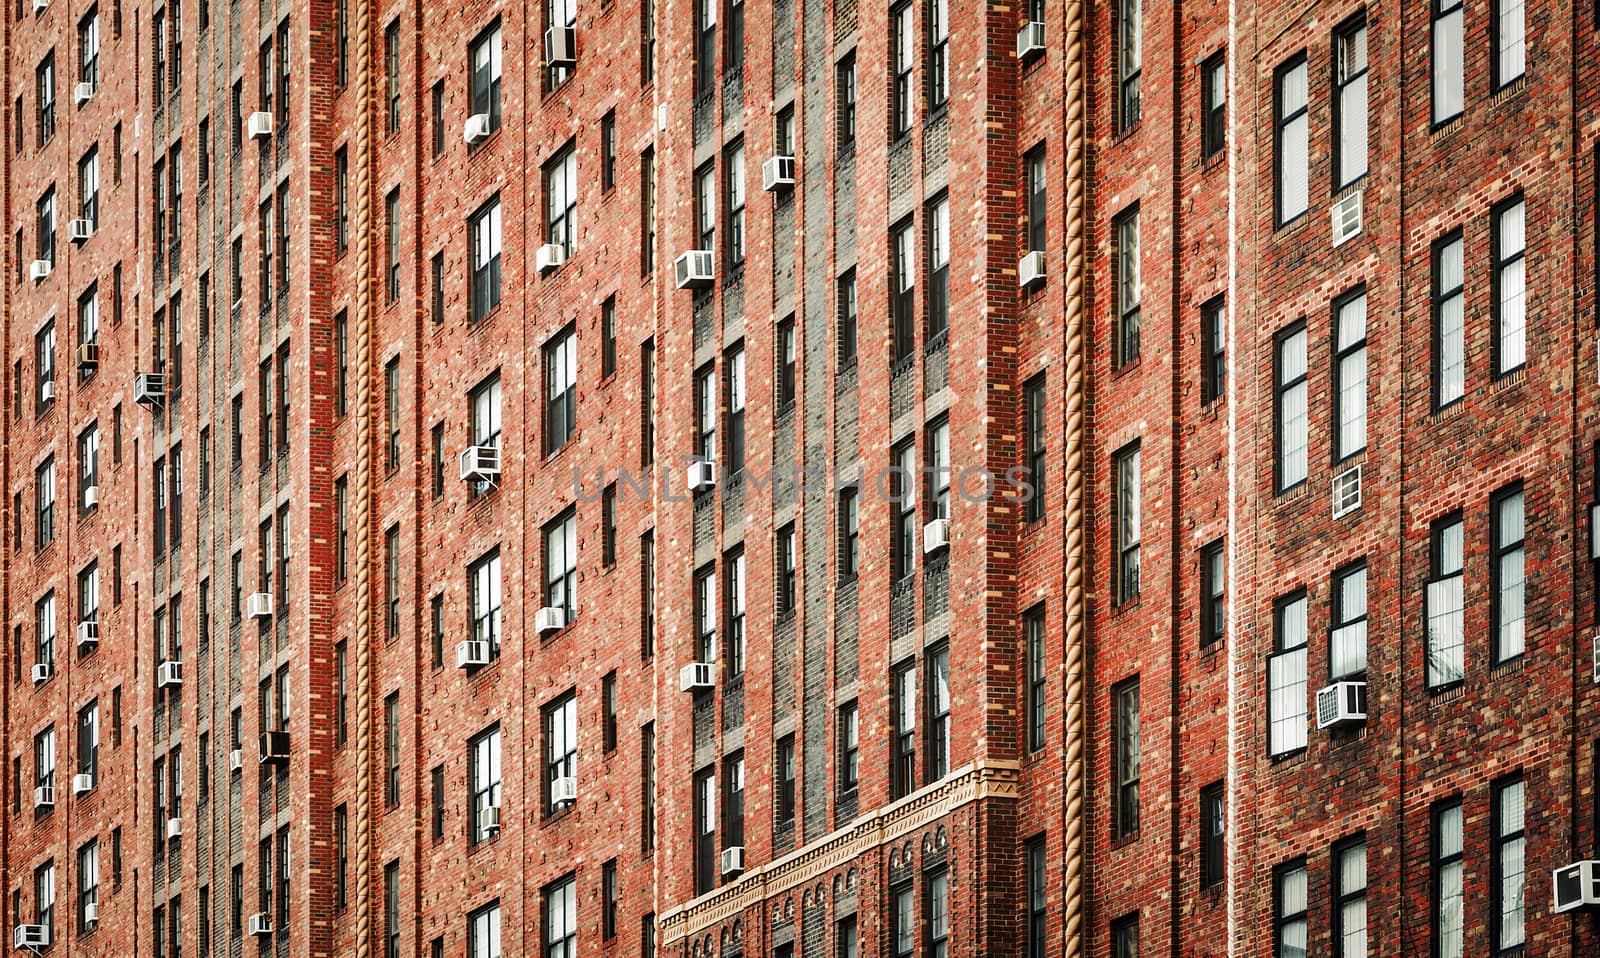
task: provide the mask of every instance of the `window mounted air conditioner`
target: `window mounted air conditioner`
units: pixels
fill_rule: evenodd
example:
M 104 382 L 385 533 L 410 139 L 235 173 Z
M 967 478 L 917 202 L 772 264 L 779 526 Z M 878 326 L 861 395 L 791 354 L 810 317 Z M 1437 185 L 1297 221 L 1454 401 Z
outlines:
M 33 802 L 36 810 L 53 808 L 55 803 L 53 786 L 44 785 L 35 787 L 33 794 Z
M 795 157 L 786 155 L 775 155 L 763 162 L 763 187 L 765 191 L 772 192 L 791 189 L 795 184 Z
M 262 733 L 259 740 L 260 758 L 260 764 L 273 764 L 286 763 L 290 757 L 290 739 L 288 731 L 275 730 Z
M 501 475 L 500 450 L 497 445 L 473 445 L 463 451 L 459 458 L 460 478 L 464 481 L 482 481 L 495 482 Z
M 725 876 L 744 871 L 744 846 L 732 846 L 721 850 L 721 874 Z
M 680 690 L 685 691 L 692 691 L 713 688 L 715 678 L 715 663 L 701 663 L 697 662 L 684 665 L 680 671 Z
M 50 943 L 50 929 L 47 925 L 23 924 L 15 926 L 13 934 L 13 945 L 15 950 L 34 950 L 49 947 Z
M 32 7 L 33 12 L 36 16 L 41 14 L 48 8 L 48 0 L 33 0 Z
M 1316 695 L 1317 728 L 1324 729 L 1353 724 L 1361 724 L 1367 722 L 1366 697 L 1366 682 L 1343 681 L 1334 683 L 1319 690 Z
M 1045 281 L 1046 277 L 1046 257 L 1043 251 L 1035 250 L 1029 252 L 1022 257 L 1018 265 L 1019 285 L 1022 289 L 1027 289 Z
M 710 287 L 714 278 L 714 253 L 709 250 L 691 250 L 681 254 L 674 262 L 677 289 L 689 288 L 698 289 Z
M 32 680 L 35 685 L 41 684 L 50 679 L 53 671 L 51 663 L 46 662 L 44 663 L 37 663 L 32 666 L 31 676 Z
M 1340 518 L 1361 508 L 1362 500 L 1361 466 L 1359 464 L 1333 477 L 1330 496 L 1333 518 Z
M 95 783 L 94 775 L 91 773 L 78 773 L 73 776 L 72 783 L 73 792 L 74 796 L 81 796 L 93 790 Z
M 247 933 L 251 936 L 259 937 L 270 936 L 273 931 L 272 923 L 269 915 L 264 912 L 259 912 L 249 916 L 247 924 Z
M 91 619 L 79 622 L 76 628 L 76 645 L 80 652 L 87 651 L 97 646 L 98 642 L 98 622 Z
M 98 485 L 85 486 L 83 492 L 83 506 L 85 510 L 96 508 L 98 504 Z
M 229 769 L 230 773 L 240 771 L 242 771 L 242 749 L 232 749 L 229 753 Z
M 1023 25 L 1017 34 L 1016 49 L 1018 61 L 1026 61 L 1045 53 L 1045 25 L 1041 22 L 1034 21 Z
M 491 119 L 489 113 L 472 114 L 467 120 L 464 126 L 463 136 L 466 143 L 473 146 L 487 137 L 491 131 Z
M 165 377 L 163 372 L 143 372 L 136 375 L 134 387 L 134 396 L 136 403 L 149 406 L 159 405 L 164 401 L 165 393 Z
M 86 370 L 93 369 L 98 366 L 100 357 L 99 352 L 99 344 L 95 342 L 87 342 L 79 345 L 77 351 L 77 363 L 79 368 Z
M 48 379 L 41 382 L 40 387 L 40 401 L 46 403 L 53 402 L 55 398 L 54 382 L 53 379 Z
M 1362 232 L 1363 206 L 1363 191 L 1356 190 L 1334 203 L 1331 208 L 1332 232 L 1332 241 L 1335 248 L 1358 235 Z
M 691 492 L 707 489 L 715 485 L 716 481 L 716 464 L 708 460 L 699 460 L 689 464 L 687 485 Z
M 97 903 L 90 902 L 83 905 L 83 915 L 85 924 L 92 926 L 98 923 L 98 908 Z
M 1586 860 L 1572 863 L 1556 869 L 1552 873 L 1554 900 L 1553 913 L 1558 914 L 1579 910 L 1592 910 L 1600 905 L 1600 861 Z
M 575 65 L 576 59 L 575 45 L 576 41 L 576 29 L 569 27 L 551 27 L 546 30 L 544 39 L 545 61 L 548 67 L 570 67 Z
M 29 270 L 29 278 L 34 282 L 41 282 L 49 276 L 52 270 L 52 261 L 45 259 L 37 259 L 30 262 Z
M 165 833 L 168 841 L 182 837 L 182 822 L 180 817 L 175 816 L 167 818 Z
M 536 251 L 536 269 L 539 274 L 546 275 L 558 269 L 564 264 L 566 257 L 565 248 L 559 244 L 547 243 L 538 247 Z
M 182 671 L 181 662 L 174 660 L 169 660 L 161 663 L 158 669 L 158 688 L 177 687 L 182 685 Z
M 495 833 L 501 830 L 501 806 L 492 804 L 484 807 L 481 813 L 480 826 L 485 833 Z
M 945 548 L 949 545 L 948 537 L 950 521 L 945 518 L 936 518 L 923 525 L 923 548 L 924 554 L 930 554 Z
M 81 107 L 87 103 L 93 96 L 95 92 L 95 86 L 93 82 L 87 81 L 81 81 L 76 84 L 74 90 L 74 99 L 77 106 Z
M 488 665 L 490 660 L 490 650 L 488 642 L 479 640 L 466 640 L 456 644 L 455 657 L 457 669 L 474 669 Z
M 81 243 L 87 240 L 93 235 L 94 225 L 91 220 L 84 218 L 77 218 L 69 221 L 68 226 L 68 234 L 69 240 L 75 243 Z
M 267 618 L 273 616 L 273 597 L 271 593 L 265 592 L 257 592 L 249 595 L 247 599 L 247 616 L 251 618 Z
M 565 607 L 543 607 L 537 611 L 535 620 L 536 628 L 540 635 L 548 635 L 561 630 L 567 625 L 567 617 Z
M 250 139 L 258 139 L 270 137 L 273 132 L 273 118 L 271 112 L 252 112 L 247 119 L 247 131 Z
M 557 778 L 551 784 L 551 804 L 568 804 L 576 802 L 578 795 L 577 778 L 568 776 Z

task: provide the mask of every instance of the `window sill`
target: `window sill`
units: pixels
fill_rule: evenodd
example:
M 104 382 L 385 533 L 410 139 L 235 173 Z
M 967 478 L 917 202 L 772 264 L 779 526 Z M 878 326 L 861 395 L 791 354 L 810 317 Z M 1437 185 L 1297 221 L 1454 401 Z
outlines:
M 1138 844 L 1140 836 L 1138 830 L 1110 839 L 1109 850 L 1116 851 Z
M 486 152 L 490 151 L 500 138 L 501 131 L 504 127 L 503 123 L 492 127 L 489 133 L 481 140 L 476 143 L 466 145 L 467 157 L 471 160 Z M 436 161 L 448 153 L 447 149 L 433 155 L 432 159 Z
M 1491 93 L 1491 107 L 1497 107 L 1528 89 L 1528 75 L 1526 71 Z
M 1430 139 L 1434 144 L 1454 133 L 1463 126 L 1464 118 L 1464 110 L 1434 126 L 1430 131 Z
M 1112 371 L 1112 378 L 1120 378 L 1136 370 L 1140 367 L 1142 360 L 1142 352 L 1131 360 L 1115 365 Z

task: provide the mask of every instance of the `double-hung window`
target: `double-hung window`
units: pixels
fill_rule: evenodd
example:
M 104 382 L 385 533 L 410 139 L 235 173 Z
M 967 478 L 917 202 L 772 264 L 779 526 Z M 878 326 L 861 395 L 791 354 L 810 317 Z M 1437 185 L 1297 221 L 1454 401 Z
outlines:
M 1365 175 L 1368 168 L 1368 90 L 1367 27 L 1365 15 L 1361 14 L 1354 20 L 1341 27 L 1334 36 L 1335 65 L 1334 87 L 1334 184 L 1336 189 L 1342 189 Z
M 576 958 L 578 951 L 577 947 L 578 899 L 575 876 L 569 875 L 544 890 L 542 905 L 545 947 L 544 958 Z
M 949 883 L 948 872 L 940 870 L 928 875 L 925 881 L 925 911 L 924 922 L 927 938 L 925 953 L 929 958 L 949 958 Z
M 476 212 L 469 221 L 469 233 L 471 237 L 471 319 L 475 322 L 481 320 L 499 305 L 501 298 L 501 257 L 502 229 L 500 200 L 497 196 Z
M 98 18 L 97 10 L 92 11 L 78 23 L 79 59 L 79 82 L 88 83 L 92 89 L 98 86 L 98 57 L 100 42 Z
M 1028 491 L 1024 506 L 1024 518 L 1031 523 L 1045 518 L 1046 464 L 1046 375 L 1040 372 L 1024 384 L 1024 433 Z
M 715 368 L 712 364 L 708 364 L 696 372 L 695 391 L 696 414 L 695 455 L 702 460 L 715 462 L 717 455 L 717 388 Z
M 1026 663 L 1027 699 L 1026 703 L 1027 747 L 1031 752 L 1044 748 L 1046 733 L 1047 658 L 1046 654 L 1045 607 L 1041 604 L 1024 613 L 1023 622 Z
M 914 9 L 911 3 L 903 2 L 889 12 L 892 34 L 892 104 L 890 141 L 895 141 L 908 134 L 913 123 L 913 89 L 911 79 L 912 68 L 917 46 Z
M 908 440 L 893 450 L 890 469 L 891 503 L 893 522 L 891 549 L 892 580 L 898 583 L 910 576 L 914 570 L 916 503 L 915 478 L 917 474 L 914 443 Z
M 1226 631 L 1227 608 L 1226 603 L 1225 552 L 1223 540 L 1218 540 L 1203 548 L 1200 554 L 1201 598 L 1200 644 L 1203 649 L 1224 638 Z
M 1336 429 L 1334 454 L 1336 460 L 1344 460 L 1363 450 L 1367 443 L 1367 301 L 1365 289 L 1359 289 L 1334 303 L 1335 336 L 1335 377 L 1334 392 Z
M 41 550 L 52 543 L 55 538 L 56 477 L 54 461 L 52 457 L 36 468 L 36 548 Z
M 544 348 L 544 364 L 546 401 L 545 418 L 545 454 L 550 455 L 565 445 L 575 432 L 577 407 L 577 341 L 575 328 L 569 326 L 556 335 Z
M 693 832 L 694 887 L 697 894 L 703 894 L 715 887 L 718 870 L 716 850 L 716 836 L 715 769 L 708 767 L 696 773 L 693 778 Z
M 1307 334 L 1305 322 L 1301 319 L 1277 335 L 1274 345 L 1276 459 L 1275 472 L 1276 490 L 1281 493 L 1304 483 L 1308 474 L 1309 422 L 1307 372 Z
M 1522 655 L 1525 644 L 1525 618 L 1524 494 L 1521 485 L 1517 484 L 1500 491 L 1491 500 L 1491 596 L 1494 661 L 1498 664 Z
M 1117 112 L 1117 128 L 1119 132 L 1130 129 L 1139 121 L 1141 113 L 1142 23 L 1142 0 L 1118 0 L 1116 8 L 1116 45 L 1115 50 L 1118 87 Z
M 499 551 L 497 549 L 473 563 L 468 572 L 470 597 L 471 635 L 473 640 L 487 643 L 491 659 L 498 655 L 500 647 L 501 601 L 501 565 Z
M 42 148 L 52 137 L 55 129 L 56 78 L 54 53 L 52 50 L 36 68 L 36 90 L 38 146 Z M 14 118 L 14 123 L 20 118 Z
M 916 752 L 915 743 L 917 704 L 916 691 L 916 669 L 914 661 L 909 661 L 895 667 L 891 674 L 891 704 L 893 721 L 891 731 L 891 796 L 897 798 L 909 794 L 916 785 L 915 766 Z
M 1025 249 L 1030 252 L 1044 252 L 1047 245 L 1047 209 L 1048 187 L 1045 146 L 1041 144 L 1029 151 L 1024 158 L 1025 184 L 1026 192 Z
M 1025 958 L 1047 958 L 1048 953 L 1047 936 L 1047 851 L 1044 834 L 1039 834 L 1025 844 L 1027 890 L 1027 946 Z
M 476 844 L 489 838 L 500 825 L 496 819 L 501 805 L 501 730 L 496 727 L 477 735 L 469 744 L 469 779 L 471 787 L 471 819 L 469 832 L 471 844 Z
M 502 443 L 501 390 L 501 376 L 497 373 L 473 389 L 469 396 L 471 438 L 471 444 L 476 447 L 485 447 L 495 450 L 497 466 Z M 473 497 L 487 493 L 494 485 L 488 479 L 476 479 L 469 488 Z
M 98 165 L 98 152 L 97 147 L 89 150 L 81 159 L 78 167 L 80 194 L 80 217 L 88 221 L 93 229 L 98 227 L 98 194 L 99 190 Z
M 1215 54 L 1206 60 L 1201 67 L 1202 103 L 1202 158 L 1208 162 L 1219 156 L 1226 146 L 1227 122 L 1227 101 L 1228 95 L 1226 50 Z
M 559 30 L 573 31 L 577 24 L 577 0 L 546 0 L 546 11 L 547 27 Z M 570 76 L 574 68 L 565 64 L 550 66 L 547 71 L 547 87 L 552 90 L 564 83 Z
M 564 256 L 571 257 L 576 249 L 578 237 L 578 221 L 577 217 L 578 187 L 576 149 L 570 144 L 565 147 L 545 166 L 544 173 L 546 202 L 547 243 L 561 247 Z
M 1307 212 L 1309 199 L 1308 69 L 1306 55 L 1302 52 L 1278 70 L 1275 82 L 1275 148 L 1276 224 L 1282 226 L 1299 218 Z
M 928 7 L 929 44 L 928 87 L 929 111 L 939 111 L 947 104 L 950 89 L 949 72 L 949 34 L 950 30 L 948 6 L 948 0 L 930 0 Z
M 702 663 L 712 663 L 716 655 L 716 579 L 714 566 L 709 564 L 696 572 L 694 582 L 694 634 L 696 642 L 696 661 Z
M 570 802 L 557 796 L 556 784 L 560 779 L 577 778 L 577 706 L 575 694 L 569 693 L 548 707 L 544 711 L 546 812 L 553 813 L 568 806 Z
M 1425 613 L 1427 626 L 1427 685 L 1431 690 L 1451 686 L 1463 680 L 1465 659 L 1463 565 L 1464 539 L 1462 517 L 1454 514 L 1434 523 L 1431 532 L 1431 575 L 1426 587 Z
M 565 622 L 571 623 L 579 612 L 576 597 L 577 531 L 576 512 L 570 508 L 544 528 L 545 585 L 544 606 L 563 609 Z
M 947 332 L 949 323 L 949 285 L 950 237 L 949 201 L 947 196 L 942 196 L 929 206 L 927 223 L 929 257 L 927 342 L 931 345 L 943 339 Z
M 1329 644 L 1330 678 L 1340 679 L 1365 673 L 1367 666 L 1367 568 L 1364 560 L 1356 564 L 1342 569 L 1334 574 L 1332 584 L 1332 602 Z
M 746 565 L 744 552 L 739 550 L 727 558 L 724 563 L 727 581 L 727 636 L 725 641 L 727 674 L 730 679 L 739 677 L 743 673 L 746 605 Z
M 694 178 L 694 213 L 696 234 L 699 238 L 698 249 L 709 252 L 715 250 L 715 236 L 717 196 L 714 164 L 710 161 L 695 171 Z
M 1112 768 L 1114 797 L 1112 803 L 1112 837 L 1117 840 L 1139 831 L 1140 819 L 1139 786 L 1141 742 L 1139 680 L 1136 676 L 1114 685 L 1110 693 L 1112 712 Z
M 53 665 L 55 658 L 55 649 L 57 622 L 55 593 L 51 591 L 36 602 L 35 628 L 36 632 L 36 664 Z
M 727 262 L 730 270 L 742 266 L 745 259 L 745 151 L 742 141 L 725 152 L 723 166 L 727 207 Z
M 715 92 L 718 75 L 716 63 L 717 47 L 716 31 L 719 0 L 695 0 L 695 83 L 694 92 L 696 99 L 710 96 Z
M 890 288 L 892 319 L 892 346 L 894 362 L 898 365 L 912 356 L 915 345 L 914 289 L 915 285 L 916 237 L 910 217 L 893 228 L 891 253 Z
M 1140 447 L 1137 442 L 1116 453 L 1113 459 L 1115 556 L 1115 599 L 1118 605 L 1136 600 L 1140 593 L 1140 557 L 1142 498 L 1141 488 Z
M 1116 251 L 1114 265 L 1117 332 L 1115 361 L 1118 366 L 1127 365 L 1140 357 L 1140 344 L 1142 288 L 1140 246 L 1139 209 L 1136 205 L 1118 215 L 1115 224 Z
M 947 418 L 943 418 L 928 428 L 925 453 L 928 458 L 928 505 L 931 519 L 950 519 L 950 489 L 952 476 L 950 454 L 950 425 Z
M 1368 950 L 1367 907 L 1367 853 L 1364 839 L 1358 838 L 1334 846 L 1332 857 L 1334 906 L 1333 911 L 1333 954 L 1338 958 L 1366 958 Z
M 502 925 L 500 904 L 497 900 L 473 911 L 468 918 L 468 945 L 467 958 L 502 958 Z M 438 945 L 441 941 L 436 939 Z
M 924 769 L 924 777 L 927 784 L 937 781 L 947 775 L 950 767 L 950 719 L 949 655 L 948 647 L 943 644 L 927 653 L 926 660 L 927 729 L 926 742 L 927 751 Z
M 98 850 L 97 840 L 93 839 L 78 849 L 78 930 L 81 935 L 93 929 L 98 919 L 90 920 L 88 908 L 97 908 L 99 879 Z
M 1268 723 L 1269 753 L 1274 758 L 1305 749 L 1308 736 L 1307 610 L 1308 604 L 1306 593 L 1302 590 L 1276 602 L 1274 612 L 1274 653 L 1268 660 Z
M 56 751 L 55 728 L 51 726 L 36 734 L 34 739 L 35 787 L 53 789 L 55 784 Z
M 1201 882 L 1204 887 L 1212 887 L 1222 883 L 1226 875 L 1226 829 L 1225 790 L 1221 781 L 1202 789 L 1200 797 L 1201 843 Z
M 1494 42 L 1493 71 L 1493 90 L 1497 91 L 1512 83 L 1523 76 L 1526 67 L 1525 0 L 1492 0 L 1491 33 Z
M 1464 870 L 1464 818 L 1461 798 L 1454 798 L 1435 806 L 1433 814 L 1432 863 L 1433 904 L 1432 913 L 1432 931 L 1434 942 L 1434 955 L 1438 958 L 1464 958 L 1465 917 Z
M 1524 781 L 1520 773 L 1496 781 L 1492 786 L 1492 876 L 1491 943 L 1495 956 L 1518 953 L 1525 940 L 1525 810 Z
M 1492 214 L 1492 241 L 1494 253 L 1493 296 L 1495 376 L 1502 376 L 1523 366 L 1526 361 L 1526 309 L 1525 204 L 1521 195 L 1496 206 Z
M 724 365 L 727 382 L 727 452 L 726 472 L 730 479 L 739 476 L 745 467 L 745 441 L 746 375 L 745 352 L 742 346 L 737 346 L 726 355 Z M 780 326 L 779 333 L 780 341 L 778 345 L 781 353 L 785 327 Z M 786 327 L 792 335 L 792 324 Z
M 1433 323 L 1432 375 L 1433 387 L 1433 405 L 1436 410 L 1445 408 L 1463 397 L 1465 378 L 1465 340 L 1463 234 L 1458 230 L 1434 244 L 1432 277 Z
M 488 116 L 489 131 L 497 130 L 500 126 L 502 113 L 502 26 L 498 21 L 485 31 L 472 43 L 470 53 L 471 68 L 469 96 L 472 114 Z
M 790 522 L 778 531 L 775 550 L 777 563 L 776 613 L 782 620 L 792 617 L 797 607 L 798 544 L 794 524 Z
M 91 423 L 78 438 L 79 478 L 79 508 L 81 514 L 86 514 L 98 507 L 98 455 L 99 443 L 97 423 Z M 89 490 L 94 490 L 93 498 Z
M 1464 106 L 1465 72 L 1464 49 L 1464 0 L 1432 0 L 1431 41 L 1431 77 L 1432 123 L 1436 128 L 1462 113 Z
M 1308 915 L 1309 884 L 1306 862 L 1302 859 L 1276 869 L 1273 876 L 1274 906 L 1274 921 L 1273 958 L 1306 958 L 1308 941 Z

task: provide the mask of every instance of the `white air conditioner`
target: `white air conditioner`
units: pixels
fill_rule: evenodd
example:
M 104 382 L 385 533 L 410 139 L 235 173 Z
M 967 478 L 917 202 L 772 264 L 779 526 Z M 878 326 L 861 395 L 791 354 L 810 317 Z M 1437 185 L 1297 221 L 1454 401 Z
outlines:
M 559 631 L 567 625 L 567 617 L 565 607 L 544 607 L 537 610 L 535 619 L 536 631 L 541 635 L 548 635 Z
M 576 777 L 567 777 L 555 778 L 551 785 L 551 804 L 575 803 L 578 796 L 578 785 Z
M 1361 508 L 1362 502 L 1362 478 L 1361 465 L 1357 465 L 1333 477 L 1330 498 L 1333 518 L 1337 519 Z
M 163 402 L 165 397 L 165 377 L 163 372 L 141 372 L 136 375 L 134 386 L 134 396 L 136 403 L 144 405 L 157 405 Z
M 576 64 L 576 29 L 569 27 L 551 27 L 546 30 L 544 39 L 545 61 L 546 65 L 552 67 L 569 67 Z
M 81 653 L 98 645 L 98 622 L 93 620 L 86 620 L 78 623 L 76 630 L 76 645 Z
M 1558 914 L 1584 909 L 1593 909 L 1600 905 L 1600 861 L 1586 860 L 1572 863 L 1554 870 L 1552 876 L 1554 902 L 1553 913 Z
M 1045 25 L 1041 22 L 1034 21 L 1023 25 L 1017 34 L 1016 47 L 1016 53 L 1019 61 L 1026 61 L 1045 52 Z
M 1025 290 L 1046 280 L 1046 259 L 1044 251 L 1035 250 L 1029 252 L 1022 257 L 1018 265 L 1019 286 Z
M 72 783 L 72 787 L 74 796 L 81 796 L 93 790 L 95 786 L 95 779 L 93 773 L 78 773 L 73 776 Z
M 52 808 L 55 803 L 53 786 L 44 785 L 35 787 L 33 794 L 33 803 L 36 810 Z
M 247 933 L 252 936 L 260 937 L 272 935 L 273 930 L 272 923 L 269 915 L 264 912 L 259 912 L 249 916 L 247 924 Z
M 52 270 L 52 264 L 51 260 L 43 259 L 32 260 L 29 266 L 29 278 L 34 282 L 41 282 L 49 276 Z
M 89 370 L 97 367 L 100 359 L 99 346 L 98 342 L 87 342 L 79 345 L 77 351 L 77 364 L 80 369 Z
M 44 403 L 54 402 L 55 397 L 54 383 L 53 379 L 46 379 L 40 383 L 40 401 Z
M 716 482 L 716 464 L 708 460 L 698 460 L 689 464 L 687 484 L 691 492 L 712 487 Z
M 270 112 L 252 112 L 247 119 L 247 130 L 249 138 L 254 139 L 266 138 L 271 136 L 273 132 L 273 118 Z
M 157 678 L 158 688 L 163 688 L 182 685 L 182 666 L 180 661 L 170 660 L 161 663 L 158 668 Z
M 469 447 L 459 455 L 460 478 L 464 481 L 485 481 L 494 482 L 501 475 L 500 450 L 497 445 L 475 445 Z
M 49 925 L 23 924 L 15 926 L 13 934 L 13 945 L 15 950 L 25 950 L 42 949 L 48 947 L 51 943 Z
M 51 677 L 53 669 L 51 663 L 46 662 L 42 663 L 37 663 L 32 666 L 31 675 L 33 683 L 37 685 L 46 681 Z
M 744 870 L 744 846 L 732 846 L 721 850 L 721 874 L 727 876 Z
M 690 691 L 713 688 L 715 678 L 715 664 L 695 662 L 683 666 L 680 672 L 680 691 Z
M 948 538 L 950 521 L 945 518 L 936 518 L 923 525 L 923 548 L 924 554 L 930 554 L 947 547 L 949 543 Z
M 180 817 L 175 816 L 167 818 L 165 832 L 168 841 L 182 837 L 182 822 Z
M 707 250 L 690 250 L 680 255 L 674 262 L 677 289 L 706 288 L 712 284 L 714 276 L 714 252 Z
M 98 504 L 98 485 L 90 485 L 83 488 L 83 506 L 85 510 L 96 508 Z
M 74 99 L 77 106 L 81 107 L 87 103 L 93 96 L 95 92 L 95 86 L 93 82 L 87 81 L 81 81 L 76 84 L 74 88 Z
M 271 593 L 263 592 L 257 592 L 249 595 L 247 599 L 247 615 L 251 618 L 267 618 L 273 616 L 273 597 Z
M 1316 691 L 1317 728 L 1323 729 L 1350 724 L 1361 724 L 1367 720 L 1365 682 L 1344 681 L 1334 683 Z
M 33 0 L 32 7 L 33 13 L 37 15 L 41 14 L 47 9 L 49 0 Z
M 464 124 L 463 137 L 465 142 L 470 145 L 476 144 L 487 137 L 491 131 L 491 117 L 488 113 L 472 114 Z
M 464 669 L 472 669 L 488 665 L 490 660 L 490 648 L 488 642 L 477 640 L 466 640 L 456 644 L 455 659 L 457 668 Z
M 98 907 L 97 903 L 91 902 L 83 905 L 83 916 L 85 924 L 92 926 L 98 923 Z
M 547 243 L 538 247 L 536 251 L 536 269 L 539 274 L 545 275 L 558 269 L 564 264 L 566 257 L 565 249 L 561 244 Z
M 242 749 L 232 749 L 229 753 L 229 769 L 230 773 L 243 770 Z
M 260 756 L 259 764 L 270 764 L 287 762 L 290 757 L 290 741 L 289 732 L 282 730 L 274 730 L 261 733 L 258 744 Z
M 498 832 L 501 828 L 501 806 L 492 804 L 484 807 L 481 812 L 480 826 L 484 832 L 491 833 Z
M 765 161 L 762 166 L 764 191 L 771 192 L 790 189 L 795 185 L 795 160 L 793 156 L 775 155 Z
M 68 226 L 68 239 L 75 243 L 81 243 L 87 240 L 93 235 L 94 225 L 92 221 L 86 218 L 76 218 L 69 221 Z
M 1332 234 L 1332 244 L 1336 247 L 1362 233 L 1363 203 L 1363 191 L 1356 190 L 1333 204 L 1331 208 Z

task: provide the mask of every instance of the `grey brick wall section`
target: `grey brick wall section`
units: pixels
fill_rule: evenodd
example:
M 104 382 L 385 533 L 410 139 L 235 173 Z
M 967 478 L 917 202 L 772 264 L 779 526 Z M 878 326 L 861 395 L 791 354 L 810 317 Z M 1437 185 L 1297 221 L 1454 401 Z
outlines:
M 855 202 L 856 186 L 856 159 L 853 149 L 837 157 L 834 170 L 834 227 L 837 262 L 847 263 L 854 259 L 856 254 L 856 206 Z
M 773 219 L 773 240 L 772 249 L 774 277 L 773 294 L 775 304 L 792 298 L 795 290 L 795 228 L 796 204 L 793 199 L 794 191 L 790 192 L 776 201 Z
M 821 904 L 813 904 L 802 908 L 802 929 L 800 954 L 805 958 L 820 958 L 827 954 L 826 945 L 826 911 Z

